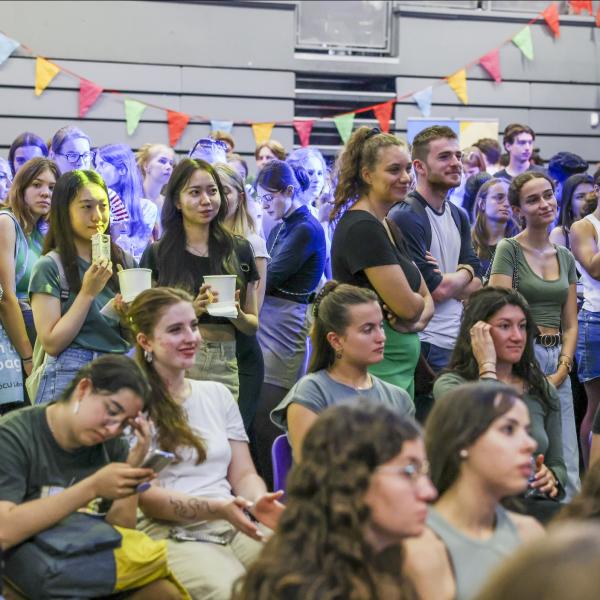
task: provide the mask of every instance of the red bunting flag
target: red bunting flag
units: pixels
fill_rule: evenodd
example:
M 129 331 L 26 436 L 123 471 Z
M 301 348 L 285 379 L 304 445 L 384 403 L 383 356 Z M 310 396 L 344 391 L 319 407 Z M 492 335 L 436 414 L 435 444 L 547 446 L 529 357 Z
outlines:
M 554 2 L 541 12 L 548 26 L 551 30 L 554 36 L 554 37 L 558 38 L 560 35 L 560 29 L 559 14 L 557 6 Z
M 187 126 L 191 117 L 185 113 L 168 110 L 167 115 L 169 135 L 169 145 L 174 148 Z
M 480 58 L 479 63 L 490 75 L 496 83 L 501 83 L 502 80 L 501 75 L 499 49 L 495 49 L 487 54 Z
M 80 81 L 79 104 L 79 117 L 83 118 L 102 93 L 103 92 L 103 88 L 88 80 L 82 78 Z
M 583 10 L 587 11 L 591 16 L 593 13 L 592 0 L 570 0 L 570 5 L 576 15 L 579 15 Z
M 373 106 L 373 111 L 380 125 L 382 132 L 389 133 L 390 124 L 391 116 L 396 101 L 395 99 L 384 103 Z
M 596 14 L 595 25 L 598 27 L 600 27 L 600 4 L 599 4 L 597 13 Z
M 310 142 L 310 137 L 314 122 L 314 120 L 304 120 L 302 121 L 294 121 L 293 125 L 299 137 L 302 148 L 308 146 Z

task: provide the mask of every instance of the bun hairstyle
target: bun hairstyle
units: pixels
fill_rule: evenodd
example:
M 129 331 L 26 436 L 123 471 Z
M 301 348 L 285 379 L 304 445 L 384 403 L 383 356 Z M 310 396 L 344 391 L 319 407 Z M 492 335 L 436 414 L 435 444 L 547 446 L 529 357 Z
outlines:
M 313 307 L 314 322 L 311 331 L 311 338 L 313 347 L 308 372 L 313 372 L 329 368 L 335 361 L 335 353 L 327 338 L 329 331 L 338 334 L 343 334 L 350 322 L 350 307 L 357 305 L 374 302 L 378 302 L 378 297 L 372 290 L 331 280 L 326 283 L 317 295 Z
M 300 191 L 303 194 L 310 186 L 310 179 L 307 172 L 305 168 L 299 164 L 293 164 L 288 162 L 292 168 L 299 185 Z

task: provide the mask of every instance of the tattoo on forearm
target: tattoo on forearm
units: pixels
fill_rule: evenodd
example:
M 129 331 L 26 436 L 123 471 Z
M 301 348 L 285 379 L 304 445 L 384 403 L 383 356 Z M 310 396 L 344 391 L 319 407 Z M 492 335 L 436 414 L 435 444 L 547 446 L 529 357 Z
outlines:
M 207 515 L 213 515 L 217 512 L 215 508 L 210 506 L 209 502 L 203 499 L 193 498 L 185 500 L 178 499 L 173 497 L 169 497 L 169 502 L 173 508 L 174 513 L 179 519 L 187 521 L 193 521 L 205 519 Z

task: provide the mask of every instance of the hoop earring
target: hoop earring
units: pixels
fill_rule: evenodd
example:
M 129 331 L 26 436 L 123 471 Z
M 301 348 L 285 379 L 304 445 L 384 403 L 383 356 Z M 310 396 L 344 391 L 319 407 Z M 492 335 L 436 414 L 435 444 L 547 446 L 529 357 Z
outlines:
M 335 353 L 335 358 L 339 360 L 340 359 L 341 359 L 343 355 L 342 350 L 337 350 Z
M 145 361 L 149 364 L 151 364 L 153 360 L 153 356 L 152 352 L 148 350 L 144 350 L 143 354 L 144 356 Z

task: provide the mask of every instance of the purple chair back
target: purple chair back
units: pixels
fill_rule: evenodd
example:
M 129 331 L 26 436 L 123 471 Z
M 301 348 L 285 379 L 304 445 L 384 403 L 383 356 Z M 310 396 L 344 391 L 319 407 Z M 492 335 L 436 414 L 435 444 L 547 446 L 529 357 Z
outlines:
M 292 455 L 292 450 L 286 435 L 282 434 L 275 439 L 273 443 L 271 452 L 273 472 L 273 477 L 274 491 L 281 490 L 285 490 L 287 474 L 291 467 L 293 462 Z

